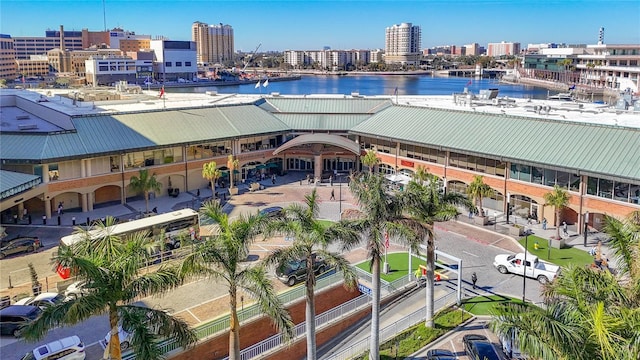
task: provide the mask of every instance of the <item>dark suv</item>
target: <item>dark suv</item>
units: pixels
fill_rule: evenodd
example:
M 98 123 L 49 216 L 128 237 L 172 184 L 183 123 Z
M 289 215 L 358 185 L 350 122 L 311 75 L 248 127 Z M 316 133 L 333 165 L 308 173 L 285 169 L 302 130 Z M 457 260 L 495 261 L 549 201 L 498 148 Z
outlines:
M 471 360 L 502 360 L 498 354 L 492 344 L 488 338 L 482 335 L 472 334 L 463 336 L 463 341 L 466 353 Z
M 278 265 L 276 269 L 276 275 L 278 279 L 290 286 L 294 286 L 297 282 L 306 278 L 306 268 L 307 264 L 306 258 L 297 260 L 284 262 Z M 328 268 L 326 262 L 320 257 L 313 253 L 314 261 L 314 272 L 317 274 L 323 274 Z
M 23 328 L 38 317 L 42 310 L 36 306 L 20 305 L 12 305 L 0 310 L 0 335 L 12 335 L 16 337 L 20 337 Z
M 41 243 L 38 237 L 23 237 L 21 238 L 17 238 L 3 243 L 0 249 L 0 259 L 3 259 L 7 256 L 24 252 L 33 252 L 41 247 Z

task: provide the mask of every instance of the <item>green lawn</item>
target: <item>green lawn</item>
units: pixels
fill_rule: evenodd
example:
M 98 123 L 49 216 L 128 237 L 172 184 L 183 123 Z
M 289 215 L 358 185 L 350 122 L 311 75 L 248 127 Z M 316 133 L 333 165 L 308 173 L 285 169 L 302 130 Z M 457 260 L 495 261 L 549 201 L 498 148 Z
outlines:
M 382 257 L 381 266 L 381 278 L 388 282 L 391 282 L 400 278 L 408 274 L 408 252 L 403 252 L 397 253 L 388 254 L 388 260 L 391 270 L 389 274 L 382 273 L 382 268 L 384 260 L 384 256 Z M 425 262 L 414 256 L 413 255 L 411 273 L 413 273 L 418 267 L 421 264 L 425 265 Z M 370 261 L 366 261 L 355 265 L 361 269 L 370 272 Z
M 521 303 L 523 302 L 519 299 L 498 295 L 494 295 L 490 296 L 479 296 L 469 299 L 463 300 L 463 305 L 465 310 L 475 315 L 492 315 L 492 310 L 496 304 L 508 302 Z
M 562 266 L 567 266 L 571 264 L 582 266 L 590 264 L 593 262 L 593 257 L 588 252 L 578 249 L 570 247 L 566 247 L 562 249 L 550 248 L 550 258 L 548 255 L 549 245 L 548 240 L 532 235 L 528 235 L 528 251 L 543 260 Z M 525 247 L 525 237 L 518 240 L 522 246 Z M 535 243 L 538 242 L 538 250 L 535 249 Z

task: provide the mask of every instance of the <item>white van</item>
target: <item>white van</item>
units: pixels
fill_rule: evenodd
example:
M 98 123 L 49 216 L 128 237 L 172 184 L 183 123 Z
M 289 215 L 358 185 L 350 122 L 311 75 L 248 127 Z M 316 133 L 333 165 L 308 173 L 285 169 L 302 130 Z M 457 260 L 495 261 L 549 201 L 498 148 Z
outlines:
M 78 336 L 72 336 L 51 342 L 45 345 L 41 346 L 26 354 L 21 360 L 84 360 L 86 356 L 85 352 L 85 348 L 83 343 Z

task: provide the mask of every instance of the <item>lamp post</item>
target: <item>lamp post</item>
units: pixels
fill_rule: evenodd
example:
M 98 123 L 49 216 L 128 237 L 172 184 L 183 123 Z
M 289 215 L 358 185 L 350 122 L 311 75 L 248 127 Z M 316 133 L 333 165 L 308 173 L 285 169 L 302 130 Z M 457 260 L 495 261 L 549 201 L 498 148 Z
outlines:
M 524 265 L 523 279 L 522 300 L 524 304 L 526 302 L 525 298 L 526 290 L 526 281 L 527 275 L 526 277 L 527 267 L 527 259 L 528 245 L 528 241 L 529 229 L 525 229 L 525 247 L 524 256 L 523 267 Z
M 510 193 L 507 193 L 507 198 L 506 215 L 506 222 L 507 226 L 509 224 L 510 206 Z
M 343 177 L 341 176 L 339 176 L 339 209 L 340 219 L 342 220 L 341 216 L 342 212 L 341 210 L 342 204 L 342 193 L 341 189 L 342 187 L 342 183 Z
M 584 239 L 583 244 L 585 248 L 587 245 L 588 226 L 589 218 L 589 211 L 585 212 L 584 221 Z

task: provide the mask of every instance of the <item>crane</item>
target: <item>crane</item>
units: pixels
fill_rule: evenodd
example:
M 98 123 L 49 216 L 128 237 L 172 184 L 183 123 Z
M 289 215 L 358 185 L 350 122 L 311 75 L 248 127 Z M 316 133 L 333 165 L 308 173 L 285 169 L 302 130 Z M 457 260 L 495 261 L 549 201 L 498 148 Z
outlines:
M 259 43 L 257 47 L 255 49 L 248 57 L 241 72 L 244 72 L 246 69 L 248 65 L 251 60 L 251 59 L 256 53 L 261 46 L 261 43 Z

